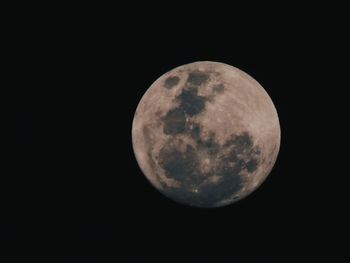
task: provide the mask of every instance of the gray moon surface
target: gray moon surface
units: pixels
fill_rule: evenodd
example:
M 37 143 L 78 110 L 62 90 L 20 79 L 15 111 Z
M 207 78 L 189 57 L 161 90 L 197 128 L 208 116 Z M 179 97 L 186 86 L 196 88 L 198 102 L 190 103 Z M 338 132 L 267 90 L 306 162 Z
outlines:
M 134 116 L 132 128 L 132 142 L 136 159 L 142 171 L 151 184 L 163 194 L 176 202 L 191 206 L 208 208 L 228 205 L 242 199 L 257 189 L 271 172 L 278 155 L 280 144 L 280 126 L 277 112 L 272 101 L 267 93 L 260 84 L 246 73 L 232 66 L 223 63 L 206 61 L 200 61 L 177 67 L 158 78 L 144 94 L 138 105 Z

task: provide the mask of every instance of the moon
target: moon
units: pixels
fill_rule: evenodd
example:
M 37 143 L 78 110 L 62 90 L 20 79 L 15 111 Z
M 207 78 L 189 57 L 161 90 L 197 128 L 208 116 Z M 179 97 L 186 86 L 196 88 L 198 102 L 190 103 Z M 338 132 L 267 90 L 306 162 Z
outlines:
M 154 187 L 167 197 L 179 203 L 190 206 L 208 208 L 225 206 L 238 201 L 249 195 L 261 185 L 271 171 L 277 158 L 280 145 L 280 126 L 277 112 L 271 99 L 262 86 L 250 76 L 237 68 L 223 63 L 207 61 L 201 61 L 180 66 L 169 71 L 157 79 L 144 94 L 137 107 L 132 124 L 132 141 L 134 153 L 139 166 L 146 177 Z

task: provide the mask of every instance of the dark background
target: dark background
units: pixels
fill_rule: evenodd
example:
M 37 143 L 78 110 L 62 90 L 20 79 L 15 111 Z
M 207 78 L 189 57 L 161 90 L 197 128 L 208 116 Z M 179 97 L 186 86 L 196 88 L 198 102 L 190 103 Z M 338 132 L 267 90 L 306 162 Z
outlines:
M 337 61 L 343 59 L 342 44 L 341 16 L 331 22 L 325 15 L 331 13 L 306 7 L 292 9 L 282 7 L 277 11 L 264 12 L 257 7 L 254 11 L 248 8 L 233 9 L 227 5 L 205 10 L 182 8 L 170 12 L 170 6 L 152 13 L 115 8 L 115 13 L 93 13 L 73 11 L 65 15 L 54 15 L 49 12 L 40 17 L 32 15 L 28 20 L 8 22 L 15 30 L 10 30 L 8 54 L 11 58 L 8 67 L 10 79 L 8 86 L 15 94 L 14 113 L 15 141 L 7 155 L 11 157 L 10 168 L 2 183 L 1 200 L 4 221 L 0 234 L 11 243 L 19 240 L 25 244 L 42 244 L 53 258 L 60 257 L 77 262 L 81 260 L 127 262 L 171 261 L 182 262 L 263 262 L 296 260 L 339 255 L 333 248 L 341 250 L 338 237 L 346 230 L 339 226 L 344 218 L 337 209 L 342 198 L 337 196 L 340 157 L 335 158 L 330 148 L 340 144 L 342 130 L 336 118 L 343 119 L 337 112 L 341 86 L 337 85 L 334 76 L 340 75 L 341 67 Z M 261 187 L 247 198 L 233 205 L 216 209 L 200 209 L 183 206 L 164 197 L 150 185 L 139 169 L 132 150 L 131 137 L 132 118 L 138 103 L 145 91 L 159 76 L 177 66 L 199 60 L 210 60 L 222 62 L 238 67 L 259 81 L 271 97 L 278 111 L 282 133 L 281 147 L 278 159 L 270 175 Z M 41 254 L 42 245 L 30 252 Z

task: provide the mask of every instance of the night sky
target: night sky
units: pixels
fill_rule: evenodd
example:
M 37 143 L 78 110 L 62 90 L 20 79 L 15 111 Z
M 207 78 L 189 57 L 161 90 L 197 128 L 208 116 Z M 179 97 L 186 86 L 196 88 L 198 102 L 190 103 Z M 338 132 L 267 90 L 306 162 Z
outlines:
M 191 12 L 182 13 L 180 21 L 164 13 L 144 19 L 135 20 L 131 13 L 127 20 L 116 15 L 87 20 L 76 19 L 62 24 L 59 19 L 45 24 L 41 20 L 14 25 L 18 30 L 10 42 L 12 58 L 8 68 L 12 72 L 10 88 L 16 91 L 14 114 L 15 139 L 9 152 L 11 169 L 7 171 L 2 184 L 1 203 L 4 219 L 0 233 L 5 240 L 31 242 L 38 239 L 54 255 L 75 260 L 92 259 L 101 262 L 148 262 L 158 259 L 164 262 L 231 262 L 283 262 L 289 259 L 313 258 L 322 252 L 330 252 L 329 242 L 336 239 L 340 223 L 336 209 L 340 204 L 329 199 L 335 197 L 333 184 L 338 162 L 330 160 L 333 151 L 329 150 L 340 135 L 331 135 L 339 118 L 328 110 L 338 88 L 325 65 L 336 65 L 337 48 L 330 50 L 323 40 L 335 32 L 324 26 L 322 16 L 309 20 L 307 13 L 300 12 L 297 20 L 293 14 L 279 13 L 271 21 L 248 12 L 243 21 L 226 12 L 221 15 L 209 10 L 207 14 L 193 17 Z M 239 68 L 255 78 L 268 92 L 279 114 L 281 129 L 281 147 L 277 161 L 270 175 L 258 190 L 243 200 L 227 207 L 212 209 L 191 208 L 169 200 L 152 187 L 140 170 L 133 153 L 131 138 L 132 119 L 138 103 L 145 91 L 159 76 L 177 66 L 200 60 L 220 61 Z M 329 92 L 330 84 L 335 93 Z M 59 246 L 49 245 L 57 241 Z M 333 36 L 333 43 L 339 41 Z

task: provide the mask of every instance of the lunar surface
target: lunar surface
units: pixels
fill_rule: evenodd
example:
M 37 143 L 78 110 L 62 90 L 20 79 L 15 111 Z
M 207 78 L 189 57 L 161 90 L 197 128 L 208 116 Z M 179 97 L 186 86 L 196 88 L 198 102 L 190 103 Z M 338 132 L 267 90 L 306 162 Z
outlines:
M 132 139 L 134 152 L 138 163 L 142 171 L 153 186 L 166 196 L 177 202 L 191 206 L 208 208 L 224 206 L 242 199 L 257 189 L 269 174 L 276 160 L 279 151 L 280 141 L 280 128 L 277 112 L 269 96 L 260 84 L 246 73 L 232 66 L 216 62 L 203 61 L 184 65 L 176 68 L 166 73 L 156 80 L 144 94 L 135 112 L 132 129 Z

